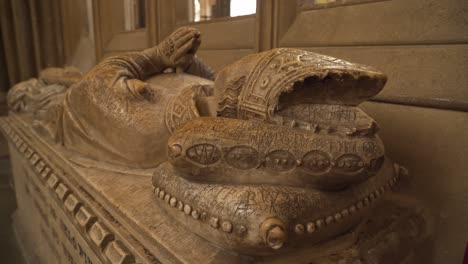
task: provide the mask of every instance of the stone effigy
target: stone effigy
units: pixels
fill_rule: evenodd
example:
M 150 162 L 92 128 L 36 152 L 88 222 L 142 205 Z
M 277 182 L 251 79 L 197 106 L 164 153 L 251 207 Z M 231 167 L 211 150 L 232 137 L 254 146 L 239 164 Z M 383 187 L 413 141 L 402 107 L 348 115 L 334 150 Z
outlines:
M 9 137 L 17 192 L 33 197 L 32 202 L 23 197 L 18 200 L 25 208 L 37 207 L 43 236 L 65 241 L 58 249 L 50 242 L 49 248 L 36 253 L 43 262 L 56 258 L 85 263 L 154 263 L 163 262 L 224 263 L 283 262 L 309 263 L 418 263 L 417 252 L 430 235 L 430 226 L 422 206 L 410 198 L 392 192 L 400 177 L 407 177 L 408 171 L 385 155 L 384 144 L 377 134 L 377 123 L 356 106 L 382 91 L 387 76 L 373 68 L 306 51 L 282 48 L 250 55 L 226 67 L 214 77 L 213 71 L 196 57 L 195 53 L 201 42 L 200 34 L 196 29 L 180 28 L 156 47 L 107 59 L 84 75 L 68 69 L 47 69 L 39 78 L 15 85 L 7 96 L 11 114 L 1 122 L 2 131 Z M 23 212 L 20 205 L 18 221 L 33 229 L 28 219 L 34 210 Z M 51 219 L 44 208 L 53 208 L 61 213 Z M 20 240 L 31 240 L 27 232 L 18 231 Z
M 41 73 L 38 79 L 31 79 L 13 86 L 8 95 L 7 102 L 10 110 L 16 112 L 29 112 L 33 113 L 47 109 L 52 105 L 59 105 L 63 99 L 63 96 L 67 88 L 82 78 L 82 74 L 77 69 L 70 67 L 62 69 L 60 68 L 49 68 L 41 72 Z M 48 87 L 45 90 L 44 87 Z

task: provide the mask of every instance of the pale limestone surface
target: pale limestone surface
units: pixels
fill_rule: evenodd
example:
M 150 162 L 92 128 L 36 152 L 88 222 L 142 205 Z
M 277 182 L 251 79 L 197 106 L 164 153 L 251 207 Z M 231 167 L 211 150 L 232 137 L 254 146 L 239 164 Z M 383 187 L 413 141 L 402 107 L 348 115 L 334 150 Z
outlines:
M 398 179 L 407 177 L 409 171 L 387 158 L 375 121 L 356 106 L 375 95 L 385 86 L 386 75 L 373 68 L 310 52 L 293 49 L 277 49 L 248 56 L 222 70 L 212 83 L 212 71 L 194 56 L 200 42 L 200 34 L 195 29 L 181 28 L 156 47 L 107 59 L 81 78 L 67 82 L 66 75 L 55 77 L 54 71 L 46 72 L 37 84 L 22 83 L 11 91 L 12 105 L 18 105 L 10 117 L 1 123 L 3 132 L 9 137 L 14 158 L 15 174 L 22 182 L 31 202 L 45 226 L 40 231 L 52 241 L 62 241 L 62 251 L 50 242 L 37 252 L 39 257 L 60 258 L 90 262 L 105 261 L 115 263 L 150 262 L 159 259 L 163 262 L 236 262 L 289 261 L 328 263 L 338 259 L 344 263 L 353 263 L 359 259 L 367 263 L 411 263 L 432 230 L 424 210 L 415 200 L 390 194 Z M 17 232 L 27 247 L 32 248 L 28 233 Z M 63 85 L 63 92 L 48 94 L 55 83 Z M 17 221 L 29 226 L 28 216 L 23 216 Z M 51 220 L 45 209 L 54 207 Z M 23 100 L 14 94 L 24 94 L 28 100 Z M 153 190 L 149 187 L 152 174 Z M 42 97 L 28 96 L 35 93 Z

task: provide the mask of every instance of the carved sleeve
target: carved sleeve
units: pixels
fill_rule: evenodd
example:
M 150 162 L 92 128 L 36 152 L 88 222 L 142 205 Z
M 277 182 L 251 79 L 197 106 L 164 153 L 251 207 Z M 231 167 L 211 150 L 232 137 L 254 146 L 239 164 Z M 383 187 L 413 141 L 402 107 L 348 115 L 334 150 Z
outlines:
M 129 79 L 136 79 L 143 80 L 152 75 L 162 73 L 167 67 L 163 61 L 162 57 L 160 56 L 158 48 L 154 48 L 148 49 L 141 52 L 132 52 L 109 58 L 101 63 L 92 70 L 93 75 L 100 74 L 104 74 L 107 76 L 115 74 L 115 77 L 125 77 Z
M 107 59 L 95 68 L 88 76 L 94 79 L 100 79 L 111 80 L 114 84 L 118 81 L 129 79 L 144 80 L 148 77 L 163 72 L 167 67 L 175 68 L 186 69 L 193 74 L 201 76 L 209 79 L 213 79 L 214 75 L 211 69 L 202 63 L 195 55 L 196 51 L 201 43 L 199 31 L 195 29 L 186 27 L 182 27 L 170 35 L 157 46 L 140 52 L 129 53 Z M 141 83 L 137 85 L 143 87 Z
M 193 60 L 190 66 L 188 67 L 187 72 L 188 73 L 205 78 L 210 80 L 214 80 L 215 78 L 215 74 L 213 70 L 206 64 L 200 59 L 196 56 L 194 56 Z

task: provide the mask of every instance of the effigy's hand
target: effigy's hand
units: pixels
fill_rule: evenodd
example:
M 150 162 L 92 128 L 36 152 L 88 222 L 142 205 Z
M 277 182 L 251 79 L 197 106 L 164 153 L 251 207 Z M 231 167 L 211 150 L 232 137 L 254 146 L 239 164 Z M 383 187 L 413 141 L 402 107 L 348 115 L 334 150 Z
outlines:
M 164 64 L 168 67 L 185 69 L 189 67 L 193 60 L 196 52 L 201 43 L 200 33 L 197 29 L 193 28 L 186 27 L 182 27 L 177 30 L 160 43 L 157 47 Z

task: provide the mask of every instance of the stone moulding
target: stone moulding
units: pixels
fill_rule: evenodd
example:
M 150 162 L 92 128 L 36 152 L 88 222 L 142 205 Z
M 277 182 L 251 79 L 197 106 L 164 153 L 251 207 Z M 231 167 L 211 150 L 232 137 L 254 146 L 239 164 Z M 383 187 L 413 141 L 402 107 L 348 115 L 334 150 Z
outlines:
M 129 245 L 128 241 L 121 240 L 119 234 L 122 230 L 116 233 L 115 228 L 107 224 L 109 220 L 115 222 L 115 219 L 104 219 L 100 214 L 95 211 L 94 206 L 102 207 L 102 205 L 98 205 L 96 200 L 94 200 L 83 193 L 71 188 L 70 182 L 62 176 L 55 164 L 49 162 L 45 157 L 51 154 L 45 155 L 30 142 L 29 138 L 23 135 L 17 126 L 15 118 L 0 118 L 0 128 L 10 141 L 29 163 L 31 167 L 38 175 L 43 186 L 49 191 L 48 195 L 55 197 L 55 201 L 63 210 L 77 229 L 81 231 L 89 246 L 94 249 L 95 253 L 102 259 L 103 263 L 130 263 L 141 262 L 141 255 L 131 251 L 130 248 L 134 248 L 136 245 Z M 157 258 L 151 255 L 144 258 L 149 257 L 154 261 L 144 261 L 148 263 L 158 263 Z M 137 247 L 144 247 L 141 244 Z M 133 244 L 138 242 L 133 240 Z M 120 230 L 124 227 L 119 226 Z
M 71 226 L 59 226 L 58 232 L 67 233 L 74 228 L 76 237 L 82 240 L 81 248 L 88 248 L 97 261 L 87 262 L 72 255 L 59 246 L 67 243 L 68 235 L 63 235 L 60 241 L 55 235 L 49 235 L 53 242 L 48 244 L 56 246 L 50 250 L 57 253 L 64 262 L 73 261 L 77 263 L 160 263 L 219 263 L 220 258 L 225 263 L 239 263 L 238 256 L 219 248 L 191 233 L 187 233 L 181 228 L 165 218 L 157 207 L 139 210 L 133 215 L 134 209 L 123 205 L 128 198 L 117 195 L 112 196 L 102 185 L 109 185 L 109 176 L 115 176 L 115 169 L 96 167 L 87 171 L 87 165 L 80 165 L 67 159 L 67 152 L 43 139 L 30 126 L 30 119 L 23 119 L 24 116 L 12 114 L 8 117 L 0 118 L 0 131 L 7 138 L 12 155 L 12 164 L 22 171 L 12 171 L 15 178 L 31 180 L 33 185 L 43 190 L 38 200 L 50 199 L 50 204 L 42 207 L 54 207 Z M 132 174 L 123 186 L 131 186 L 139 189 L 138 193 L 149 191 L 146 201 L 139 194 L 138 199 L 132 198 L 135 203 L 153 203 L 150 184 L 151 174 L 146 175 L 139 170 L 128 170 L 123 173 Z M 29 225 L 35 226 L 37 219 L 17 219 L 16 226 Z M 18 234 L 19 239 L 27 245 L 35 239 L 28 234 Z M 30 211 L 37 207 L 35 199 L 34 204 L 27 204 L 18 210 Z M 104 175 L 96 176 L 94 181 L 85 180 L 88 173 L 99 173 Z M 187 252 L 187 248 L 193 244 L 197 245 L 198 251 Z M 169 231 L 180 239 L 176 241 L 167 237 Z M 29 175 L 22 176 L 24 168 L 30 171 Z M 124 196 L 132 196 L 128 191 L 122 190 Z M 142 180 L 136 184 L 133 175 Z M 205 257 L 212 252 L 216 257 Z M 53 212 L 45 211 L 47 217 Z M 26 247 L 29 252 L 35 249 Z M 120 194 L 114 190 L 111 194 Z M 61 262 L 54 258 L 54 263 Z M 32 188 L 25 186 L 23 190 Z M 72 246 L 67 244 L 69 251 Z M 122 177 L 121 171 L 117 176 Z M 151 215 L 148 219 L 148 210 Z M 45 256 L 38 253 L 41 258 Z

